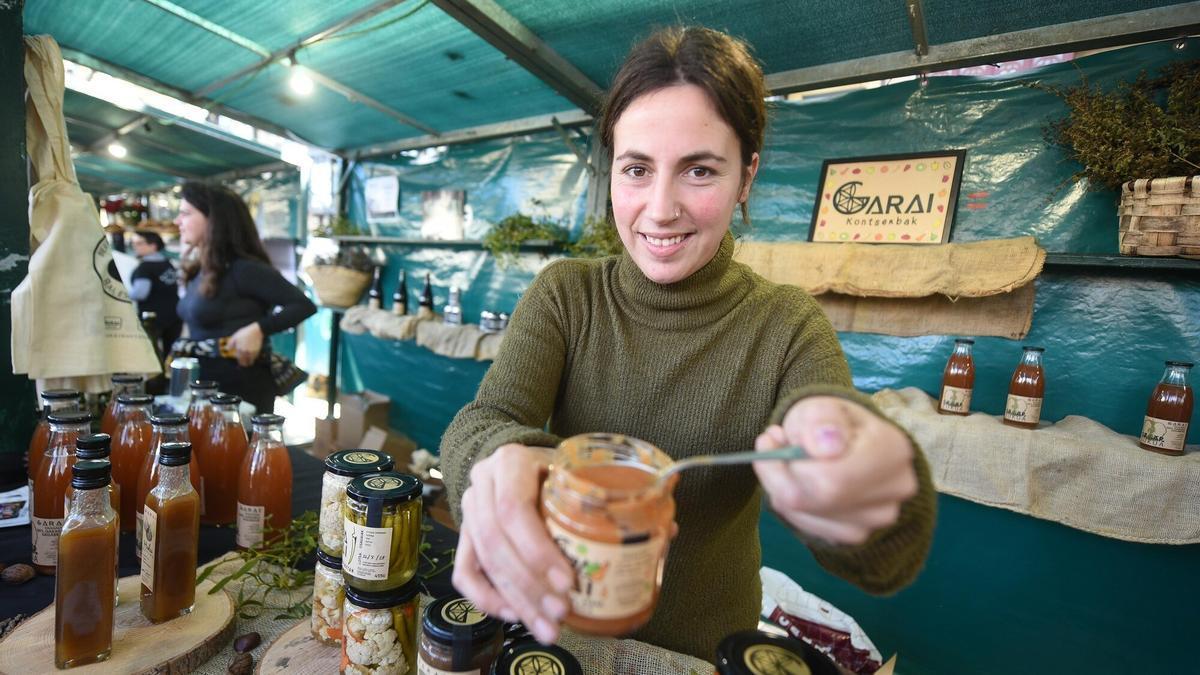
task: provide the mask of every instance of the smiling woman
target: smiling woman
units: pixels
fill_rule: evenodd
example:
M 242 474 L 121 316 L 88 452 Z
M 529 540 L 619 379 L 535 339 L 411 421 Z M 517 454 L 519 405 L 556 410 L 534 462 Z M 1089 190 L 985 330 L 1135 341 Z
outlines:
M 559 261 L 546 267 L 517 305 L 501 348 L 474 401 L 461 410 L 444 435 L 441 450 L 446 481 L 461 530 L 454 585 L 481 609 L 510 621 L 520 619 L 543 642 L 553 641 L 565 616 L 578 625 L 641 625 L 646 604 L 625 603 L 644 539 L 579 543 L 605 559 L 578 569 L 567 561 L 581 549 L 560 550 L 536 504 L 552 446 L 580 433 L 603 432 L 644 440 L 673 458 L 799 445 L 811 458 L 773 466 L 699 468 L 682 475 L 674 490 L 676 534 L 669 545 L 658 604 L 634 638 L 710 660 L 723 636 L 756 626 L 760 605 L 758 520 L 763 495 L 826 568 L 873 593 L 892 592 L 914 579 L 932 540 L 934 494 L 925 461 L 910 439 L 855 390 L 836 335 L 814 300 L 800 289 L 772 284 L 732 259 L 731 221 L 740 206 L 743 216 L 759 164 L 765 123 L 763 75 L 744 43 L 705 28 L 674 28 L 658 32 L 633 48 L 608 94 L 600 138 L 612 158 L 612 212 L 625 252 L 607 259 Z M 597 610 L 580 589 L 614 600 Z

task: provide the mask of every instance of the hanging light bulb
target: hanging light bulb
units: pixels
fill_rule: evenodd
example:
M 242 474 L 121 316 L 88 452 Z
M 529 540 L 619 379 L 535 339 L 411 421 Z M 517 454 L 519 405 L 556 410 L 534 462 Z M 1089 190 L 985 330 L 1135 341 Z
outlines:
M 311 78 L 305 71 L 303 67 L 299 65 L 294 56 L 290 56 L 288 60 L 290 72 L 289 85 L 293 92 L 301 96 L 307 96 L 311 94 L 314 88 L 314 84 Z
M 126 157 L 128 153 L 127 148 L 122 144 L 118 142 L 112 142 L 107 148 L 109 153 L 114 157 L 120 159 Z

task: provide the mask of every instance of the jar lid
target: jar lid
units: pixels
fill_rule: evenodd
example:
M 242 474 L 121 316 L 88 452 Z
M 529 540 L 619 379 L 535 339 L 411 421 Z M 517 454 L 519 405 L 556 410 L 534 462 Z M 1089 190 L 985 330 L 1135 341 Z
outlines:
M 210 401 L 214 404 L 221 405 L 239 405 L 242 401 L 241 397 L 231 394 L 223 393 L 219 393 L 210 397 Z
M 159 452 L 159 463 L 163 466 L 181 466 L 188 465 L 190 462 L 192 447 L 191 443 L 187 442 L 168 442 L 160 445 Z
M 1179 361 L 1166 361 L 1166 365 L 1169 367 L 1173 366 L 1177 367 L 1192 368 L 1195 364 L 1191 362 Z
M 110 456 L 111 448 L 111 438 L 109 434 L 103 433 L 99 433 L 80 437 L 76 441 L 76 456 L 77 460 L 83 460 L 106 459 Z
M 130 405 L 147 405 L 153 403 L 153 396 L 146 394 L 121 394 L 116 397 L 116 401 L 121 404 Z
M 505 648 L 493 665 L 492 675 L 521 675 L 525 673 L 555 673 L 561 675 L 584 675 L 578 660 L 570 653 L 557 645 L 544 645 L 533 639 L 515 642 Z
M 217 389 L 219 385 L 217 381 L 211 380 L 203 380 L 198 379 L 191 381 L 190 388 L 195 389 L 202 389 L 204 390 Z
M 185 415 L 174 413 L 166 413 L 159 415 L 151 415 L 149 419 L 153 426 L 167 427 L 184 426 L 188 424 L 188 420 Z
M 366 449 L 350 449 L 334 453 L 325 459 L 326 470 L 336 475 L 345 476 L 360 476 L 367 473 L 375 473 L 391 471 L 394 466 L 394 461 L 388 454 Z
M 77 460 L 72 466 L 71 486 L 77 490 L 83 490 L 103 488 L 109 484 L 111 473 L 111 463 L 105 459 Z
M 316 556 L 319 563 L 331 569 L 340 571 L 342 567 L 342 559 L 328 554 L 319 548 L 318 548 Z
M 52 389 L 42 391 L 40 395 L 42 399 L 47 401 L 56 400 L 62 400 L 77 399 L 81 396 L 79 390 L 65 389 Z
M 501 622 L 477 609 L 473 602 L 460 596 L 452 595 L 439 598 L 427 606 L 424 613 L 422 625 L 424 634 L 435 641 L 448 646 L 485 644 L 499 637 L 503 627 Z
M 771 675 L 778 672 L 797 673 L 810 673 L 814 675 L 839 675 L 839 670 L 828 657 L 802 641 L 768 634 L 752 630 L 731 634 L 720 642 L 717 649 L 717 671 L 719 675 Z
M 127 384 L 142 383 L 144 379 L 142 375 L 129 373 L 113 373 L 110 379 L 113 384 Z
M 347 584 L 345 589 L 346 599 L 358 607 L 365 609 L 390 609 L 410 601 L 420 593 L 420 581 L 415 577 L 407 583 L 396 589 L 385 591 L 362 591 Z
M 261 425 L 283 425 L 286 419 L 281 415 L 269 413 L 264 413 L 262 414 L 257 414 L 251 417 L 252 424 Z
M 92 414 L 82 411 L 64 411 L 47 414 L 46 419 L 52 424 L 57 424 L 61 425 L 68 424 L 82 424 L 92 421 Z
M 351 481 L 347 487 L 347 495 L 357 501 L 372 502 L 378 502 L 383 505 L 387 505 L 409 501 L 420 497 L 422 493 L 422 482 L 417 477 L 407 474 L 395 472 L 383 472 L 360 476 Z

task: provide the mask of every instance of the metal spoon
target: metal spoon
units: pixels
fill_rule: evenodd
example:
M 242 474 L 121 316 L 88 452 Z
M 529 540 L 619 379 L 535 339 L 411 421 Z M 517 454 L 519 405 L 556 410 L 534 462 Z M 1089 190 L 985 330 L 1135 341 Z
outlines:
M 787 461 L 804 459 L 808 457 L 807 453 L 803 447 L 793 446 L 776 450 L 762 452 L 756 451 L 711 455 L 700 455 L 687 458 L 674 462 L 658 472 L 658 480 L 662 481 L 679 471 L 700 466 L 726 465 L 743 464 L 760 461 Z

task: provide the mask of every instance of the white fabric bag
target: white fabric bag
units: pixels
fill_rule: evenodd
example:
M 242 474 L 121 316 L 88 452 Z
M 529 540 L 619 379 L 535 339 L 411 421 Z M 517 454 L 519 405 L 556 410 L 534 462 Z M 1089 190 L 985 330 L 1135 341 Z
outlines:
M 30 191 L 31 254 L 27 276 L 12 293 L 12 347 L 13 371 L 39 380 L 39 388 L 68 385 L 87 391 L 105 391 L 109 388 L 108 375 L 114 372 L 161 373 L 161 365 L 119 275 L 94 202 L 78 185 L 71 157 L 63 112 L 64 74 L 61 52 L 50 36 L 26 37 L 25 75 L 28 87 L 27 110 L 27 149 L 37 181 Z

